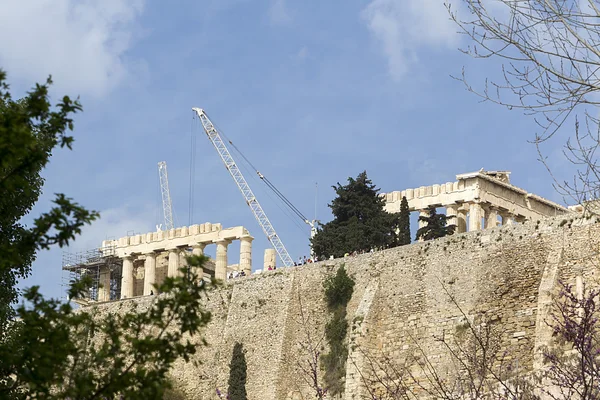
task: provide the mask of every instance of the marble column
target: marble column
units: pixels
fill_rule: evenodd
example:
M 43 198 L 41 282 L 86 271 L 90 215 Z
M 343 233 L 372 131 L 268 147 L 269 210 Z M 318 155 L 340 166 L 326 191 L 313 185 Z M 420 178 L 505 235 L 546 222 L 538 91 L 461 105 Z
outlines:
M 106 301 L 110 301 L 110 270 L 108 266 L 100 267 L 99 275 L 99 279 L 98 296 L 97 301 L 101 302 Z
M 240 259 L 239 266 L 240 270 L 244 271 L 247 277 L 251 274 L 252 268 L 252 242 L 254 238 L 252 236 L 248 235 L 240 237 Z
M 144 265 L 144 284 L 143 295 L 150 295 L 152 291 L 156 294 L 156 290 L 154 286 L 156 282 L 156 253 L 152 252 L 145 254 L 146 257 Z
M 456 233 L 463 233 L 467 231 L 467 210 L 462 208 L 459 208 L 457 212 L 456 224 L 456 226 L 457 224 Z
M 502 225 L 510 225 L 515 223 L 512 214 L 507 212 L 503 212 L 502 214 L 501 212 Z
M 454 204 L 450 204 L 452 205 L 446 205 L 445 207 L 446 209 L 447 225 L 456 225 L 458 228 L 458 222 L 457 218 L 458 210 L 458 205 Z
M 429 217 L 429 210 L 425 209 L 426 210 L 419 210 L 419 217 L 424 217 Z M 427 222 L 419 220 L 421 219 L 419 218 L 418 223 L 418 229 L 420 229 L 426 226 L 427 224 Z M 419 237 L 418 241 L 421 242 L 425 240 L 421 237 Z
M 207 244 L 205 243 L 198 243 L 192 246 L 192 255 L 195 256 L 200 256 L 204 254 L 204 250 Z M 193 269 L 195 274 L 197 275 L 199 280 L 202 280 L 204 277 L 204 272 L 202 268 L 194 267 Z
M 192 247 L 192 255 L 199 256 L 204 254 L 204 250 L 206 246 L 206 244 L 204 243 L 199 243 L 193 246 Z
M 168 260 L 168 265 L 167 276 L 170 277 L 175 277 L 178 275 L 179 271 L 179 249 L 177 248 L 173 248 L 169 249 L 166 249 L 169 251 Z
M 264 270 L 265 272 L 269 270 L 269 266 L 272 269 L 274 269 L 276 265 L 276 253 L 275 249 L 265 249 L 264 254 Z
M 429 212 L 426 208 L 425 210 L 419 210 L 419 217 L 429 217 Z M 418 223 L 418 227 L 419 229 L 427 225 L 427 223 L 419 219 Z
M 223 239 L 221 239 L 214 242 L 217 244 L 216 254 L 215 273 L 215 279 L 226 280 L 227 272 L 227 261 L 228 263 L 227 254 L 227 248 L 231 241 Z
M 124 256 L 123 259 L 122 273 L 121 288 L 121 299 L 132 298 L 134 291 L 134 275 L 133 260 L 131 256 Z
M 479 203 L 469 203 L 469 231 L 481 230 L 481 222 L 483 215 L 483 209 Z
M 485 209 L 485 218 L 484 216 L 485 224 L 485 229 L 493 228 L 497 226 L 498 226 L 498 210 L 495 206 L 490 206 Z

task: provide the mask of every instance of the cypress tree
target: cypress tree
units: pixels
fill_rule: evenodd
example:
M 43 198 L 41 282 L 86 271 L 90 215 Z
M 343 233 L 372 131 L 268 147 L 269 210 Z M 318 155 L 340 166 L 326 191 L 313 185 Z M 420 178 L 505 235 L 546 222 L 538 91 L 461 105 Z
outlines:
M 228 384 L 228 400 L 247 400 L 246 386 L 247 366 L 242 343 L 235 343 L 233 350 L 230 366 L 230 372 Z
M 399 217 L 398 235 L 398 239 L 399 245 L 411 244 L 410 224 L 410 213 L 407 199 L 403 195 L 401 202 Z
M 425 240 L 429 240 L 442 237 L 453 234 L 456 228 L 456 225 L 447 225 L 447 216 L 443 214 L 437 214 L 436 208 L 433 206 L 428 207 L 429 217 L 419 216 L 419 221 L 425 222 L 427 224 L 417 231 L 416 239 L 422 238 Z

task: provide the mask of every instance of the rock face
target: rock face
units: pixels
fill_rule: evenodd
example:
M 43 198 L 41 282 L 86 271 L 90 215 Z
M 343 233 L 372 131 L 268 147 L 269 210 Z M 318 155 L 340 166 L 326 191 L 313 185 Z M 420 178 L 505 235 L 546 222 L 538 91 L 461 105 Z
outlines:
M 210 293 L 206 306 L 213 312 L 213 320 L 202 334 L 209 346 L 201 347 L 195 357 L 203 363 L 197 368 L 183 362 L 177 364 L 172 372 L 176 387 L 193 399 L 215 399 L 215 388 L 226 391 L 232 350 L 237 341 L 244 345 L 247 367 L 247 391 L 249 399 L 301 399 L 314 398 L 297 365 L 307 356 L 299 344 L 305 341 L 307 332 L 317 339 L 322 335 L 328 316 L 323 298 L 322 281 L 343 262 L 356 282 L 354 293 L 348 307 L 350 354 L 347 364 L 344 399 L 359 399 L 365 396 L 360 372 L 369 372 L 364 351 L 385 355 L 399 363 L 416 350 L 416 341 L 438 367 L 444 368 L 448 361 L 444 348 L 433 337 L 455 333 L 465 321 L 461 309 L 469 319 L 484 316 L 501 327 L 500 346 L 518 360 L 520 369 L 530 370 L 540 362 L 539 351 L 551 341 L 552 333 L 544 321 L 557 294 L 559 281 L 598 286 L 595 251 L 600 243 L 600 226 L 595 219 L 579 219 L 569 216 L 455 235 L 430 242 L 419 243 L 369 254 L 267 272 L 238 280 Z M 118 312 L 128 302 L 149 302 L 151 297 L 108 303 L 99 306 L 104 312 Z

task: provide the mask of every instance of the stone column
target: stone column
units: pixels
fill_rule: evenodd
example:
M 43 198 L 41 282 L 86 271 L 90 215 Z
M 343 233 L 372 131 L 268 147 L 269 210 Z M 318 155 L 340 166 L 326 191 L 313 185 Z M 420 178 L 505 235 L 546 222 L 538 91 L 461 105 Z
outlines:
M 429 217 L 429 212 L 426 208 L 425 210 L 419 210 L 419 217 L 424 217 Z M 420 218 L 419 218 L 418 223 L 418 229 L 425 227 L 428 224 L 425 222 L 420 220 Z M 421 242 L 425 240 L 421 237 L 417 240 Z
M 457 224 L 456 233 L 463 233 L 467 231 L 467 210 L 460 208 L 459 208 L 457 212 L 456 224 L 456 226 Z
M 109 267 L 105 266 L 106 267 L 101 267 L 100 272 L 99 279 L 98 296 L 97 301 L 101 302 L 106 301 L 110 301 L 110 271 Z
M 458 221 L 457 217 L 458 211 L 458 207 L 455 203 L 450 205 L 446 205 L 445 207 L 446 209 L 447 225 L 456 225 L 458 229 Z
M 173 248 L 169 249 L 166 249 L 169 251 L 168 260 L 168 265 L 167 276 L 170 277 L 175 277 L 178 275 L 179 263 L 179 249 L 177 248 Z
M 151 252 L 144 255 L 146 256 L 144 267 L 144 284 L 143 295 L 149 295 L 156 290 L 153 285 L 156 283 L 156 254 L 153 252 Z
M 497 208 L 493 206 L 489 206 L 485 211 L 485 229 L 493 228 L 497 226 L 498 226 L 498 210 Z
M 481 220 L 483 216 L 483 209 L 479 203 L 469 203 L 469 231 L 481 230 Z
M 134 291 L 134 277 L 133 260 L 131 256 L 124 256 L 123 259 L 122 273 L 121 288 L 121 299 L 132 298 Z
M 240 259 L 239 266 L 240 270 L 244 271 L 247 277 L 251 274 L 252 268 L 252 242 L 254 238 L 252 236 L 248 235 L 240 237 Z
M 429 212 L 426 208 L 425 210 L 419 210 L 419 217 L 429 217 Z M 426 222 L 419 220 L 418 223 L 418 227 L 419 229 L 427 225 Z
M 267 272 L 270 266 L 272 270 L 276 265 L 276 253 L 275 249 L 265 249 L 264 256 L 264 271 Z
M 198 243 L 192 246 L 192 255 L 195 256 L 200 256 L 204 254 L 204 250 L 207 244 L 205 243 Z M 194 271 L 196 275 L 197 275 L 199 280 L 202 280 L 204 276 L 204 272 L 202 268 L 194 267 Z
M 217 244 L 216 256 L 215 271 L 215 279 L 226 280 L 227 272 L 227 246 L 231 243 L 229 240 L 221 239 L 214 242 Z
M 193 246 L 192 247 L 192 255 L 199 256 L 204 254 L 204 250 L 206 246 L 206 243 L 199 243 Z
M 515 223 L 513 219 L 513 215 L 512 214 L 507 212 L 503 212 L 502 214 L 501 212 L 502 223 L 503 227 L 505 225 L 510 225 Z

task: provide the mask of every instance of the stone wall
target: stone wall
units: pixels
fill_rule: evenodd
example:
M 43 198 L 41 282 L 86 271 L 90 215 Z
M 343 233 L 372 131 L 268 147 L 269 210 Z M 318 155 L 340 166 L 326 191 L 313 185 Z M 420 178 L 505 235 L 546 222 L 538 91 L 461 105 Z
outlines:
M 574 219 L 570 216 L 461 234 L 429 242 L 419 243 L 370 254 L 266 272 L 232 282 L 210 293 L 206 306 L 213 312 L 213 320 L 203 333 L 209 346 L 199 348 L 196 358 L 203 363 L 197 368 L 181 362 L 173 370 L 174 384 L 192 399 L 216 399 L 215 388 L 226 390 L 229 364 L 235 342 L 243 343 L 248 367 L 247 384 L 248 399 L 314 399 L 296 364 L 304 358 L 299 343 L 306 339 L 306 330 L 317 339 L 322 335 L 327 316 L 322 289 L 322 281 L 343 262 L 357 283 L 348 308 L 348 319 L 351 324 L 350 339 L 352 343 L 346 378 L 346 399 L 366 399 L 358 370 L 367 370 L 362 350 L 387 355 L 398 362 L 415 351 L 417 342 L 442 371 L 448 365 L 445 350 L 434 339 L 434 335 L 453 334 L 465 321 L 461 310 L 470 318 L 484 317 L 497 322 L 502 329 L 502 347 L 519 360 L 520 368 L 531 369 L 536 361 L 535 351 L 550 343 L 551 334 L 543 321 L 556 294 L 558 280 L 574 283 L 578 280 L 597 287 L 596 252 L 600 243 L 600 225 L 593 219 Z M 129 302 L 150 302 L 150 297 L 103 304 L 105 311 L 114 312 Z M 301 313 L 308 322 L 302 323 Z

